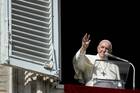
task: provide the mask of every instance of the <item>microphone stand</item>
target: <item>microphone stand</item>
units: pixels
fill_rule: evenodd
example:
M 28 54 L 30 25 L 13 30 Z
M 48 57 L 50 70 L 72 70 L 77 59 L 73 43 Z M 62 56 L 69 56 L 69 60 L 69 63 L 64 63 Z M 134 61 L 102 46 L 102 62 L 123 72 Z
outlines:
M 127 60 L 116 56 L 112 55 L 108 53 L 106 54 L 109 56 L 115 58 L 122 61 L 127 63 L 131 65 L 133 69 L 133 90 L 135 90 L 135 68 L 133 64 Z

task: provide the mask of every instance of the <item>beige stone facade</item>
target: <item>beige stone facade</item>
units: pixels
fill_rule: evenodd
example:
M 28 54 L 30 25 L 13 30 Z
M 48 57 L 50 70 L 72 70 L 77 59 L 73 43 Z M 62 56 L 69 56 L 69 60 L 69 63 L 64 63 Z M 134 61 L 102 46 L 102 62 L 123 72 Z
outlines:
M 0 65 L 0 93 L 9 93 L 9 88 L 10 88 L 9 84 L 10 86 L 10 80 L 9 82 L 10 79 L 10 75 L 9 77 L 10 73 L 9 74 L 10 70 L 10 67 L 6 67 L 2 65 Z

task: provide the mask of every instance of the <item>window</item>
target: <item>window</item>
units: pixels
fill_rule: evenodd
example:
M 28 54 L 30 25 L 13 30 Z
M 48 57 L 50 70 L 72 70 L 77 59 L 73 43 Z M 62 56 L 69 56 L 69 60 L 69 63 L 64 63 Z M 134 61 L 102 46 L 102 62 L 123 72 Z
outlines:
M 0 30 L 1 30 L 0 37 L 0 63 L 3 64 L 10 66 L 17 67 L 49 75 L 54 76 L 59 78 L 61 73 L 61 62 L 60 33 L 60 12 L 59 1 L 57 0 L 2 0 L 1 13 L 1 20 L 0 18 L 1 23 Z

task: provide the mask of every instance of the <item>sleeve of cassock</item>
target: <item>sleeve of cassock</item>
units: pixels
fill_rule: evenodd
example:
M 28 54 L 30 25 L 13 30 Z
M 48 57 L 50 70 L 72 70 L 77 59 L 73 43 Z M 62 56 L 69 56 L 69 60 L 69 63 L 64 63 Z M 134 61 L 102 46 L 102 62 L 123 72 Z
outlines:
M 89 81 L 92 77 L 93 70 L 93 66 L 90 62 L 87 56 L 83 55 L 79 55 L 76 59 L 76 54 L 73 59 L 73 65 L 75 73 L 74 78 L 78 80 L 79 80 L 80 83 L 84 83 L 84 84 Z

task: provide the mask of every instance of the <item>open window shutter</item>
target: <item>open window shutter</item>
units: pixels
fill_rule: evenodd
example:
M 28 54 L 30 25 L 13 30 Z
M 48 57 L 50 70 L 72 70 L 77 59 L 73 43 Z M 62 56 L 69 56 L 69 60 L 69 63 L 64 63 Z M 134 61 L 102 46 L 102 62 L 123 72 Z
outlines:
M 8 61 L 5 61 L 5 64 L 13 66 L 18 67 L 48 75 L 59 77 L 60 75 L 60 49 L 59 50 L 60 44 L 60 40 L 58 26 L 58 16 L 58 1 L 56 0 L 8 0 L 7 4 L 9 8 L 8 13 L 8 20 L 9 18 L 8 25 L 8 35 L 9 42 L 8 40 L 9 45 L 8 49 L 9 49 L 8 55 L 9 55 Z

